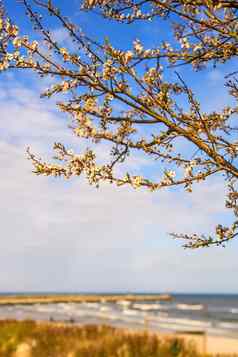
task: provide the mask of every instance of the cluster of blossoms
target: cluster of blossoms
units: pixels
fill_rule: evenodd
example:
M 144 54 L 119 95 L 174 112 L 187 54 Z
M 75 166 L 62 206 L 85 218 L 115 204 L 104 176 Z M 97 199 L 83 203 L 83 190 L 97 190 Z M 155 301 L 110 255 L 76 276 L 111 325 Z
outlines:
M 115 75 L 118 71 L 118 69 L 117 68 L 112 66 L 113 62 L 113 61 L 109 59 L 104 63 L 103 68 L 103 79 L 105 80 L 109 80 L 115 76 Z
M 143 79 L 146 84 L 151 85 L 152 85 L 157 81 L 161 79 L 162 71 L 163 68 L 161 66 L 156 68 L 152 67 L 146 72 L 145 71 L 144 77 Z
M 64 166 L 52 164 L 48 164 L 42 161 L 34 155 L 28 150 L 28 155 L 34 166 L 35 170 L 35 174 L 39 175 L 50 176 L 63 176 L 67 179 L 74 175 L 79 176 L 82 174 L 84 174 L 90 183 L 98 185 L 99 181 L 112 180 L 111 170 L 109 166 L 97 166 L 95 162 L 95 155 L 92 150 L 87 150 L 84 154 L 80 155 L 75 155 L 72 150 L 66 150 L 64 146 L 59 143 L 54 144 L 54 148 L 57 152 L 57 157 L 59 160 L 63 160 L 67 158 L 67 166 Z
M 181 45 L 181 48 L 188 49 L 190 48 L 190 44 L 187 38 L 185 37 L 181 37 L 179 41 Z

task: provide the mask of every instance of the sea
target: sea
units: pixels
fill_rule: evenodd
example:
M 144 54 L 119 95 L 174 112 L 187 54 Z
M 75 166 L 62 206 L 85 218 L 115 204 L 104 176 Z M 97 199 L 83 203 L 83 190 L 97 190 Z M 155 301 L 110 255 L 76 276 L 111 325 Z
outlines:
M 100 302 L 88 303 L 74 303 L 70 302 L 66 303 L 41 304 L 25 305 L 20 304 L 12 306 L 10 305 L 0 306 L 0 319 L 9 319 L 20 320 L 29 319 L 45 321 L 61 321 L 73 324 L 102 324 L 120 327 L 151 330 L 155 331 L 197 333 L 206 333 L 212 335 L 217 335 L 228 336 L 238 338 L 238 295 L 206 294 L 171 294 L 172 298 L 171 301 L 157 301 L 149 302 L 145 301 L 135 302 L 129 302 L 123 299 L 124 294 L 121 294 L 121 299 L 115 303 L 108 303 L 102 300 Z

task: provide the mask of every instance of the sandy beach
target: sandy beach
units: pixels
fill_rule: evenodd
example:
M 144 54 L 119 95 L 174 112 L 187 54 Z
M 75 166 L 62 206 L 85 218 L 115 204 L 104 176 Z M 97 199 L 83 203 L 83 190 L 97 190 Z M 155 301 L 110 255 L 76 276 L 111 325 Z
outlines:
M 196 345 L 197 349 L 200 353 L 221 354 L 228 354 L 234 356 L 238 356 L 238 339 L 233 338 L 229 337 L 219 336 L 214 336 L 203 334 L 205 335 L 197 335 L 186 333 L 182 334 L 178 333 L 177 336 L 183 338 L 186 343 L 190 343 L 191 341 Z M 168 335 L 170 336 L 174 336 L 174 334 L 172 335 Z

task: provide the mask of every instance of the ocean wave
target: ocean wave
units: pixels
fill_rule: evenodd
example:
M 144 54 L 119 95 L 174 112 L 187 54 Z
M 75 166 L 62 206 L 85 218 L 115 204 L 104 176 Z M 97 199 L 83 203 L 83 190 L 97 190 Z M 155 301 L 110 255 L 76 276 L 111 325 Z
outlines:
M 101 319 L 106 320 L 112 320 L 116 321 L 116 320 L 120 321 L 129 322 L 137 322 L 138 324 L 138 320 L 133 320 L 133 317 L 136 317 L 134 316 L 126 316 L 120 313 L 121 314 L 115 313 L 111 313 L 99 311 L 97 311 L 93 314 L 92 312 L 88 311 L 82 311 L 78 314 L 82 317 L 92 317 L 101 320 Z
M 128 323 L 128 325 L 132 324 L 139 325 L 145 325 L 145 319 L 140 316 L 130 315 L 117 315 L 117 320 L 120 321 Z
M 104 314 L 99 316 L 101 317 L 108 320 L 120 320 L 120 316 L 119 315 L 111 314 Z
M 176 307 L 177 309 L 182 310 L 195 310 L 197 311 L 202 310 L 204 309 L 204 305 L 200 304 L 177 304 Z
M 155 317 L 156 316 L 148 316 L 148 322 L 150 321 L 160 323 L 165 323 L 170 325 L 174 325 L 191 326 L 196 327 L 207 328 L 212 326 L 212 323 L 209 321 L 199 320 L 180 318 L 176 318 L 159 316 Z
M 221 328 L 229 329 L 233 329 L 237 330 L 238 328 L 238 323 L 223 322 L 219 322 L 217 325 Z
M 55 312 L 57 311 L 57 307 L 55 305 L 51 306 L 53 305 L 42 305 L 38 304 L 40 305 L 35 305 L 33 310 L 32 308 L 33 311 L 40 312 Z
M 123 314 L 133 316 L 138 316 L 139 315 L 137 311 L 129 309 L 124 309 L 122 312 Z
M 131 302 L 126 300 L 121 300 L 116 302 L 118 303 L 117 304 L 123 307 L 129 307 L 131 304 Z
M 106 306 L 101 306 L 100 309 L 100 311 L 105 312 L 113 310 L 110 308 L 112 307 Z
M 76 304 L 72 303 L 60 303 L 56 305 L 56 311 L 71 311 L 76 309 L 77 308 Z
M 137 303 L 132 305 L 133 309 L 136 309 L 144 311 L 154 311 L 159 310 L 161 309 L 161 305 L 159 304 L 137 304 Z
M 98 309 L 100 305 L 99 303 L 89 302 L 88 303 L 84 303 L 84 306 L 94 309 Z
M 187 319 L 173 319 L 175 323 L 184 325 L 200 327 L 205 327 L 203 328 L 211 327 L 212 325 L 212 323 L 208 321 L 197 320 Z

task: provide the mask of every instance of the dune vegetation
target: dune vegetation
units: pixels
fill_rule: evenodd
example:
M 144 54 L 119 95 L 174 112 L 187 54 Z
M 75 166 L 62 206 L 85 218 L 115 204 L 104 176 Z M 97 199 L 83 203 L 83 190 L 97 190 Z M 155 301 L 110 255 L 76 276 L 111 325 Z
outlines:
M 184 357 L 196 357 L 201 356 L 196 352 L 192 343 L 185 345 L 183 341 L 175 337 L 173 338 L 159 337 L 155 334 L 140 332 L 133 333 L 122 329 L 105 326 L 88 325 L 84 326 L 76 326 L 57 323 L 39 323 L 32 321 L 0 321 L 0 356 L 3 357 L 171 357 L 175 356 Z

